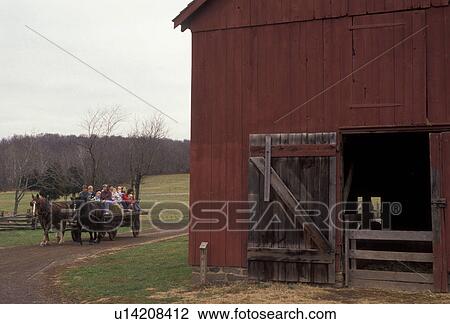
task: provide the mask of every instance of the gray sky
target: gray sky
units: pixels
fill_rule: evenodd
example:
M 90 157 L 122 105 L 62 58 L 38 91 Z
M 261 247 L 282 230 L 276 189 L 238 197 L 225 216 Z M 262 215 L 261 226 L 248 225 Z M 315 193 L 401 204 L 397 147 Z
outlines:
M 121 133 L 126 134 L 134 119 L 148 118 L 154 113 L 150 108 L 25 28 L 28 25 L 128 88 L 180 122 L 177 124 L 167 119 L 171 137 L 180 139 L 189 138 L 190 99 L 191 39 L 190 32 L 181 33 L 180 29 L 174 30 L 171 20 L 192 0 L 1 0 L 0 9 L 0 138 L 16 134 L 44 133 L 81 134 L 80 123 L 82 116 L 90 110 L 115 105 L 121 106 L 129 121 L 121 126 Z

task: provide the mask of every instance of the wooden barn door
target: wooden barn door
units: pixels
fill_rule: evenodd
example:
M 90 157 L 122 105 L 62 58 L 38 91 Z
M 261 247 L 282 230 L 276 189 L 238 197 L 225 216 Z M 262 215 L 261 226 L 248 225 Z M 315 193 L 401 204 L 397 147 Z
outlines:
M 450 270 L 450 243 L 450 212 L 448 206 L 450 199 L 450 133 L 438 133 L 430 134 L 431 179 L 432 207 L 433 237 L 433 248 L 434 258 L 433 263 L 434 281 L 435 291 L 448 292 L 448 274 Z
M 336 203 L 336 133 L 319 133 L 310 134 L 250 135 L 249 187 L 249 200 L 256 203 L 248 240 L 248 266 L 249 278 L 255 280 L 318 283 L 335 283 L 335 231 L 330 228 L 329 217 L 333 217 L 330 207 Z

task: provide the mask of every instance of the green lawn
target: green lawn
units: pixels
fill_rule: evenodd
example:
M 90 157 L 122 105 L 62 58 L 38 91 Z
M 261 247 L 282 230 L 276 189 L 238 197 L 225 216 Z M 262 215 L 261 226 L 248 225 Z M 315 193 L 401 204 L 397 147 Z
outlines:
M 177 174 L 171 175 L 151 176 L 145 177 L 141 189 L 141 198 L 142 202 L 141 207 L 145 209 L 150 207 L 157 202 L 180 202 L 188 205 L 189 195 L 189 174 Z M 38 244 L 43 236 L 41 230 L 33 231 L 0 231 L 0 247 Z M 13 207 L 13 192 L 0 192 L 0 210 L 10 211 Z M 175 221 L 181 217 L 188 218 L 187 213 L 183 215 L 179 215 L 179 213 L 171 211 L 163 214 L 163 219 L 167 221 Z M 19 212 L 25 212 L 29 207 L 31 193 L 25 196 L 21 203 Z M 151 228 L 149 217 L 144 215 L 142 218 L 142 226 L 143 230 L 147 230 Z M 130 232 L 129 228 L 121 228 L 120 233 Z M 71 238 L 66 236 L 67 240 Z
M 14 192 L 10 191 L 6 192 L 0 192 L 0 212 L 3 211 L 6 213 L 10 213 L 13 211 L 14 207 Z M 19 207 L 18 213 L 26 213 L 27 210 L 30 209 L 31 193 L 25 195 L 20 204 Z
M 141 192 L 142 208 L 148 208 L 152 202 L 169 201 L 176 201 L 188 203 L 189 197 L 189 174 L 178 174 L 174 175 L 150 176 L 144 179 L 142 186 Z
M 23 230 L 21 231 L 0 231 L 0 247 L 21 246 L 38 245 L 41 241 L 44 233 L 40 230 L 31 231 L 33 230 Z M 66 233 L 66 240 L 69 239 L 70 233 Z
M 172 303 L 177 301 L 176 297 L 170 295 L 162 297 L 159 295 L 172 289 L 189 289 L 191 270 L 187 263 L 187 250 L 188 240 L 186 236 L 180 238 L 146 245 L 129 249 L 113 254 L 100 257 L 93 262 L 66 270 L 61 276 L 62 291 L 68 300 L 76 302 L 99 303 Z
M 189 174 L 176 174 L 174 175 L 151 176 L 145 178 L 142 185 L 141 194 L 141 207 L 145 209 L 150 208 L 156 203 L 163 202 L 176 202 L 186 204 L 188 207 L 189 199 Z M 162 218 L 167 222 L 179 220 L 180 217 L 187 218 L 188 214 L 186 213 L 181 215 L 177 212 L 170 211 L 163 213 Z M 148 226 L 149 222 L 149 217 L 143 216 L 142 222 Z

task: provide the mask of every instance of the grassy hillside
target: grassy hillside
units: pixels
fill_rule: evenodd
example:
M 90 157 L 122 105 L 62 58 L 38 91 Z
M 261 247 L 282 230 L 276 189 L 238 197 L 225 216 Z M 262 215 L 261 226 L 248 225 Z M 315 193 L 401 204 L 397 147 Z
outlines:
M 0 211 L 4 211 L 5 213 L 9 213 L 13 211 L 14 207 L 14 192 L 10 191 L 6 192 L 0 192 Z M 29 209 L 30 209 L 31 193 L 25 195 L 20 204 L 18 212 L 20 213 L 24 213 Z
M 188 203 L 189 199 L 189 174 L 178 174 L 174 175 L 149 176 L 144 179 L 141 191 L 142 208 L 148 208 L 149 203 L 153 202 L 168 201 L 178 201 Z

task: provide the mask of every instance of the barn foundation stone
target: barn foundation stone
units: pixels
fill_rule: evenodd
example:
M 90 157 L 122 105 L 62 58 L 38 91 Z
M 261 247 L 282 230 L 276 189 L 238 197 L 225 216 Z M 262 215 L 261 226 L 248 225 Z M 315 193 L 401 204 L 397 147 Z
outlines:
M 239 281 L 245 281 L 248 279 L 247 274 L 247 269 L 243 268 L 231 267 L 208 267 L 206 274 L 206 283 L 229 283 Z M 200 267 L 192 267 L 192 281 L 194 285 L 202 284 L 201 283 Z

